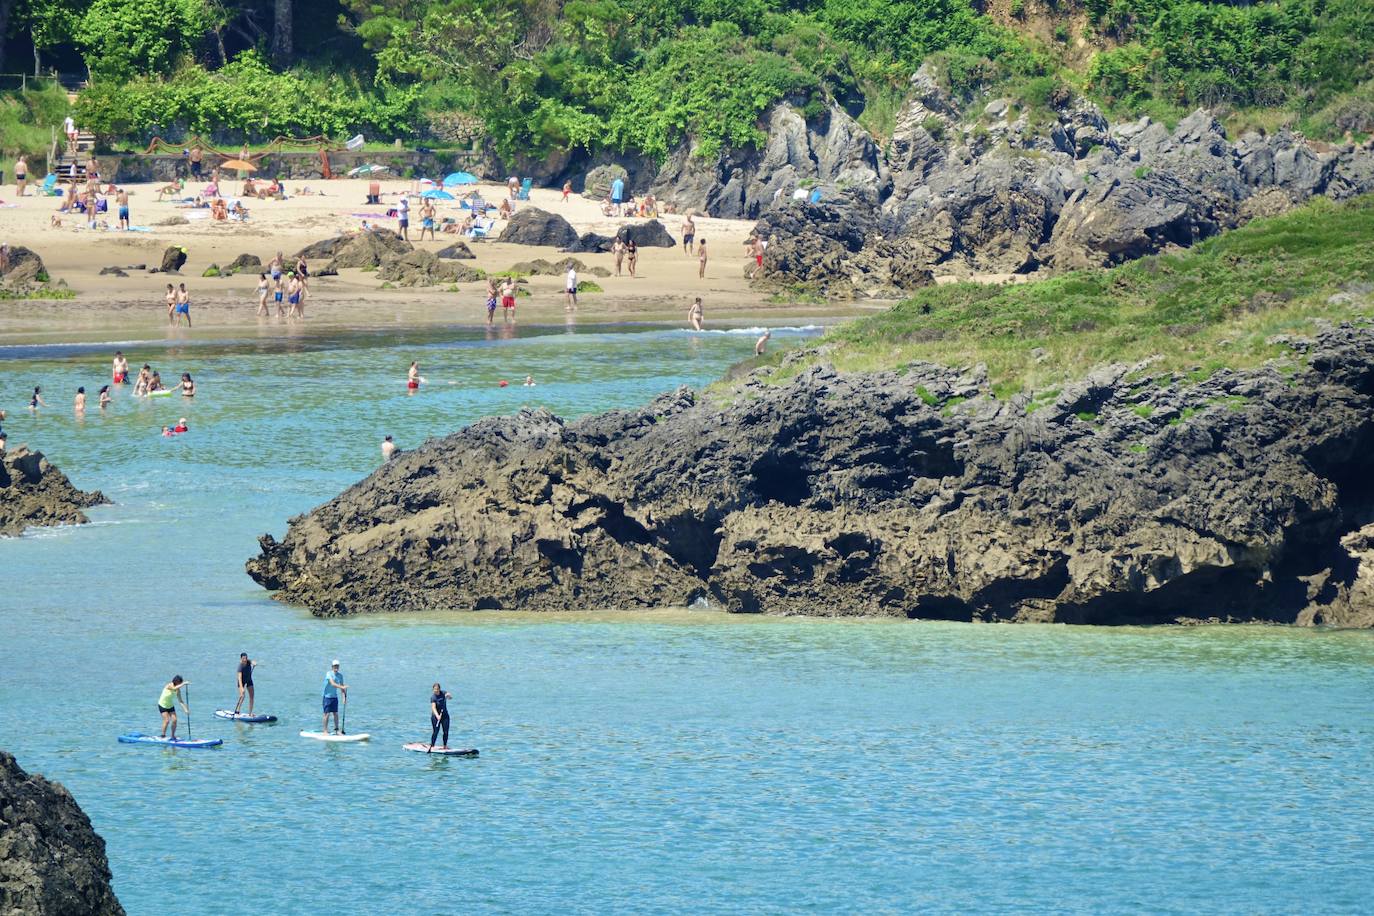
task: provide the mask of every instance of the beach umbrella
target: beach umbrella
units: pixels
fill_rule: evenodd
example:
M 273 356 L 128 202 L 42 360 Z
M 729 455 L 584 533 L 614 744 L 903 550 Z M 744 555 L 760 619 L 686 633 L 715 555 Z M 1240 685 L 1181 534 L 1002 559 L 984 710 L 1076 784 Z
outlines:
M 420 195 L 422 198 L 440 200 L 455 200 L 454 196 L 446 191 L 437 189 L 433 189 L 424 192 Z
M 221 163 L 221 168 L 238 170 L 243 171 L 256 171 L 257 167 L 248 161 L 240 159 L 228 159 Z
M 357 177 L 371 175 L 388 171 L 390 170 L 388 166 L 373 164 L 366 164 L 350 170 L 347 174 L 351 177 Z
M 426 178 L 422 178 L 418 180 L 418 184 L 422 186 L 434 186 L 435 182 L 431 179 Z
M 479 181 L 475 176 L 470 173 L 464 172 L 454 172 L 445 177 L 442 185 L 449 186 L 475 184 Z

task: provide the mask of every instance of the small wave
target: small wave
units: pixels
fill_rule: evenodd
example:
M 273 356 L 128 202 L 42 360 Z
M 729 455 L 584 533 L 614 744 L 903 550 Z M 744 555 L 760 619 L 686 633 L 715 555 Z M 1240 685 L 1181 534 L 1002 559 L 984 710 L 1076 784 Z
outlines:
M 759 335 L 766 331 L 771 331 L 775 334 L 814 334 L 824 330 L 824 326 L 811 324 L 802 326 L 779 326 L 767 327 L 761 326 L 753 327 L 718 329 L 704 329 L 700 332 L 689 329 L 680 329 L 682 333 L 697 334 L 746 335 Z

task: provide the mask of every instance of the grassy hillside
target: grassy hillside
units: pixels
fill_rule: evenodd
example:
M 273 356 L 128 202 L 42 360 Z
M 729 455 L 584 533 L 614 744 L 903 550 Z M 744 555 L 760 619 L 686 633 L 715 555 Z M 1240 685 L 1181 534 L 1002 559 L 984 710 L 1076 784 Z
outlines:
M 834 330 L 823 340 L 824 358 L 845 371 L 894 369 L 915 360 L 958 366 L 986 363 L 998 395 L 1043 390 L 1100 364 L 1154 359 L 1158 369 L 1209 373 L 1220 366 L 1252 366 L 1285 352 L 1281 345 L 1268 342 L 1276 335 L 1310 333 L 1316 319 L 1339 321 L 1370 314 L 1374 303 L 1374 194 L 1339 204 L 1321 198 L 1287 215 L 1256 221 L 1176 254 L 1156 256 L 1109 269 L 1077 272 L 1013 285 L 962 283 L 929 288 L 883 313 L 863 318 Z M 769 380 L 783 382 L 822 357 L 813 352 L 805 359 L 781 365 L 782 354 L 772 354 L 758 364 L 773 367 Z

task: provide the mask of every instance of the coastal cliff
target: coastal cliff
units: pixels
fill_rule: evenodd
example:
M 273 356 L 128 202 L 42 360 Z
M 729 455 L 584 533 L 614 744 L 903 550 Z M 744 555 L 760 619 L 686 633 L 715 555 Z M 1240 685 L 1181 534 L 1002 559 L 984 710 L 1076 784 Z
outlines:
M 27 528 L 73 524 L 83 524 L 89 521 L 82 510 L 109 502 L 100 491 L 87 492 L 77 489 L 63 473 L 54 466 L 39 452 L 31 452 L 24 445 L 0 453 L 0 537 L 21 535 Z
M 916 363 L 894 372 L 842 374 L 820 363 L 781 386 L 749 378 L 722 404 L 681 389 L 644 407 L 566 422 L 542 410 L 488 419 L 401 455 L 331 501 L 293 520 L 281 543 L 267 535 L 247 571 L 260 584 L 322 616 L 433 608 L 555 610 L 687 605 L 701 598 L 737 612 L 1107 624 L 1219 620 L 1374 627 L 1369 545 L 1374 541 L 1374 490 L 1365 463 L 1374 445 L 1374 329 L 1344 325 L 1292 343 L 1294 360 L 1241 371 L 1151 374 L 1147 365 L 1102 367 L 1045 401 L 996 398 L 983 372 Z
M 120 916 L 125 912 L 113 893 L 104 842 L 94 831 L 88 818 L 64 786 L 23 770 L 11 754 L 0 750 L 0 912 L 10 916 Z

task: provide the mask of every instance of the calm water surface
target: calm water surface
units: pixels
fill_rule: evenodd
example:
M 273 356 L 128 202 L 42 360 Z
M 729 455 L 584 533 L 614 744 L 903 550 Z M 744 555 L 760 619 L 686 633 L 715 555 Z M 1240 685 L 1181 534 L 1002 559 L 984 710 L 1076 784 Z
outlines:
M 678 384 L 703 384 L 750 351 L 753 335 L 595 328 L 522 331 L 509 340 L 459 329 L 211 341 L 123 342 L 132 363 L 196 375 L 201 397 L 136 403 L 122 391 L 108 414 L 73 418 L 70 394 L 84 383 L 93 404 L 114 345 L 0 348 L 0 393 L 11 441 L 41 448 L 82 486 L 103 489 L 116 505 L 93 512 L 95 524 L 1 541 L 0 746 L 71 789 L 106 840 L 120 898 L 132 913 L 357 913 L 495 911 L 962 911 L 1367 912 L 1374 887 L 1374 636 L 1258 628 L 1118 630 L 731 618 L 709 610 L 572 616 L 430 614 L 325 622 L 271 601 L 241 571 L 256 539 L 372 470 L 385 432 L 406 447 L 480 417 L 538 403 L 565 415 L 638 404 Z M 174 672 L 191 681 L 192 734 L 226 739 L 218 751 L 175 751 L 117 745 L 119 732 L 156 729 L 156 693 Z M 334 655 L 352 687 L 348 729 L 374 735 L 367 745 L 325 746 L 296 736 L 319 725 L 319 686 Z M 437 679 L 454 693 L 455 743 L 481 747 L 480 760 L 439 760 L 400 751 L 401 743 L 427 737 L 427 687 Z M 212 709 L 231 704 L 238 651 L 258 657 L 259 708 L 282 717 L 279 726 L 241 726 L 211 718 Z M 402 383 L 412 357 L 431 384 L 411 398 Z M 34 419 L 21 406 L 35 383 L 54 405 Z M 186 415 L 193 433 L 168 442 L 157 427 Z M 533 374 L 539 387 L 495 387 Z

